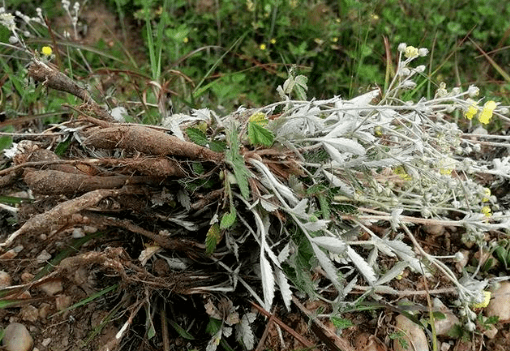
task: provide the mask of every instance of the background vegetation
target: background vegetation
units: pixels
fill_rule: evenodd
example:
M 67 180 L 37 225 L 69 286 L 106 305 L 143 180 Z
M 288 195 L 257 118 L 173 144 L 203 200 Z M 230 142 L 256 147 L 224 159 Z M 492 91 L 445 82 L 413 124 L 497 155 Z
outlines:
M 207 107 L 220 111 L 228 111 L 237 106 L 260 106 L 275 100 L 275 87 L 287 77 L 291 65 L 297 65 L 298 72 L 309 77 L 309 96 L 321 98 L 337 95 L 350 98 L 376 86 L 384 88 L 395 69 L 396 59 L 393 53 L 400 42 L 431 49 L 429 70 L 424 73 L 433 82 L 424 86 L 428 98 L 440 82 L 467 88 L 471 83 L 481 87 L 481 94 L 496 97 L 503 103 L 507 103 L 508 77 L 505 71 L 510 61 L 507 45 L 510 32 L 510 4 L 498 0 L 405 2 L 395 0 L 381 1 L 335 1 L 257 0 L 239 1 L 179 0 L 174 1 L 110 0 L 105 2 L 108 10 L 121 20 L 113 29 L 109 27 L 96 41 L 86 40 L 89 30 L 104 18 L 85 16 L 81 6 L 76 32 L 65 38 L 53 38 L 60 43 L 57 63 L 79 77 L 104 78 L 104 68 L 122 70 L 121 79 L 104 91 L 94 91 L 106 103 L 115 88 L 115 94 L 124 93 L 126 100 L 140 100 L 140 96 L 147 92 L 145 103 L 158 103 L 158 97 L 149 90 L 151 80 L 158 82 L 173 100 L 175 113 L 187 108 Z M 4 79 L 1 108 L 12 116 L 58 111 L 59 100 L 49 99 L 50 104 L 22 104 L 36 109 L 27 112 L 19 101 L 29 99 L 40 101 L 39 97 Z M 14 7 L 29 16 L 36 16 L 35 8 L 39 5 L 56 35 L 61 28 L 70 27 L 70 21 L 64 10 L 53 1 L 10 1 L 9 7 Z M 2 47 L 2 65 L 6 75 L 24 75 L 16 65 L 22 65 L 11 48 Z M 45 27 L 33 25 L 41 37 L 26 40 L 36 50 L 49 42 Z M 157 113 L 144 105 L 145 110 L 133 114 L 153 123 L 159 120 Z M 7 42 L 9 35 L 7 29 L 0 28 L 0 42 Z M 93 91 L 96 84 L 93 79 L 90 83 Z M 88 4 L 92 10 L 98 4 Z M 19 76 L 19 85 L 25 77 Z

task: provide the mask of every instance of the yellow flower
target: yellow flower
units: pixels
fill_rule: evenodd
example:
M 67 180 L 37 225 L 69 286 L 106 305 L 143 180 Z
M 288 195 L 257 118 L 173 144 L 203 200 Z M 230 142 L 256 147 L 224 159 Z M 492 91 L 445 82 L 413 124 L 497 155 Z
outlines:
M 262 51 L 266 50 L 266 45 L 264 44 L 262 44 L 259 46 L 260 50 L 264 50 Z
M 491 298 L 491 292 L 489 291 L 483 291 L 484 300 L 482 302 L 478 303 L 474 303 L 470 306 L 473 308 L 484 308 L 488 306 L 490 302 Z
M 247 0 L 246 3 L 247 9 L 249 12 L 253 12 L 255 9 L 255 5 L 252 0 Z
M 398 166 L 393 170 L 394 174 L 398 175 L 401 179 L 405 181 L 409 181 L 413 179 L 412 178 L 411 175 L 408 174 L 403 166 Z
M 471 102 L 470 106 L 468 108 L 464 113 L 464 115 L 467 119 L 471 120 L 476 114 L 478 111 L 477 102 L 470 99 L 468 99 L 467 102 Z
M 479 116 L 478 115 L 478 120 L 483 124 L 488 124 L 491 118 L 492 118 L 493 112 L 497 105 L 494 101 L 490 100 L 492 101 L 487 101 L 484 105 L 483 109 Z
M 335 43 L 338 42 L 338 37 L 334 37 L 330 39 L 332 40 L 331 41 Z
M 491 217 L 491 208 L 488 206 L 484 206 L 483 208 L 482 206 L 481 212 L 487 217 Z
M 405 57 L 410 58 L 417 57 L 419 54 L 419 50 L 416 48 L 412 46 L 407 46 L 405 50 L 404 55 Z
M 186 36 L 183 40 L 184 43 L 188 43 L 189 42 L 189 38 L 187 37 Z
M 52 48 L 49 46 L 45 46 L 41 49 L 41 52 L 44 56 L 48 57 L 52 55 Z
M 270 41 L 271 44 L 275 44 L 276 43 L 276 39 L 274 38 L 273 37 Z
M 488 188 L 484 188 L 484 195 L 486 195 L 482 198 L 482 202 L 488 202 L 490 199 L 491 194 L 491 190 Z

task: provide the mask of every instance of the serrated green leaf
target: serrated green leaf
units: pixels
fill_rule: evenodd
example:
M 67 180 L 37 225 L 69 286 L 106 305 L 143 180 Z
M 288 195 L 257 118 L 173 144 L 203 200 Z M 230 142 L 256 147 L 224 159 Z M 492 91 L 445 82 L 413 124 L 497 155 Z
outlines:
M 334 326 L 339 329 L 343 329 L 348 328 L 354 326 L 354 324 L 351 320 L 343 318 L 333 317 L 330 318 L 330 319 Z
M 230 212 L 225 213 L 222 217 L 220 224 L 220 228 L 222 229 L 226 229 L 230 227 L 235 223 L 236 217 L 237 216 L 235 208 L 232 207 Z
M 210 255 L 211 254 L 215 251 L 216 247 L 219 242 L 221 238 L 221 234 L 219 225 L 215 222 L 209 229 L 207 233 L 205 242 L 206 248 L 206 254 Z
M 266 129 L 255 122 L 250 122 L 248 126 L 248 137 L 251 144 L 256 145 L 260 145 L 269 147 L 273 144 L 274 140 L 274 136 L 272 132 Z
M 228 143 L 230 147 L 225 154 L 225 160 L 230 163 L 233 169 L 235 178 L 238 185 L 241 193 L 244 198 L 248 199 L 250 195 L 248 179 L 250 174 L 249 171 L 245 165 L 244 158 L 240 155 L 239 150 L 239 145 L 237 132 L 237 128 L 232 126 L 230 131 L 227 135 L 228 139 Z
M 204 132 L 197 128 L 191 127 L 190 127 L 186 129 L 186 132 L 191 141 L 198 145 L 203 146 L 207 145 L 208 141 L 209 142 Z
M 268 119 L 264 113 L 260 112 L 256 113 L 255 113 L 249 117 L 249 123 L 254 123 L 263 127 L 267 125 L 268 123 Z
M 225 151 L 226 149 L 226 143 L 221 141 L 211 141 L 209 144 L 210 149 L 213 151 L 221 153 Z
M 193 162 L 192 164 L 192 168 L 195 173 L 198 174 L 203 174 L 204 172 L 204 168 L 202 164 L 198 162 Z

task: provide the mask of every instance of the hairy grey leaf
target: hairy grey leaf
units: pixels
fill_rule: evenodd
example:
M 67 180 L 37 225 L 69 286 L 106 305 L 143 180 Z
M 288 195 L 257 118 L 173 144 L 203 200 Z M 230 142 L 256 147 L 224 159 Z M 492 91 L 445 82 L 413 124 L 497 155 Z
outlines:
M 347 254 L 350 260 L 351 260 L 358 270 L 364 277 L 370 285 L 373 285 L 377 279 L 374 271 L 362 257 L 349 246 L 348 246 L 347 250 Z
M 340 254 L 342 254 L 346 252 L 347 246 L 344 241 L 341 240 L 337 238 L 324 236 L 319 236 L 321 237 L 316 237 L 312 238 L 312 241 L 316 244 L 324 248 L 333 253 Z

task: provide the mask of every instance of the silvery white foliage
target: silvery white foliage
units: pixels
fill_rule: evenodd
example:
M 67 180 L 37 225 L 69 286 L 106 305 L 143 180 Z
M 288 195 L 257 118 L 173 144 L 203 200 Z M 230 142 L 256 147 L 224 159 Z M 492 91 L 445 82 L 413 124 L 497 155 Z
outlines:
M 280 252 L 278 255 L 278 261 L 281 263 L 285 262 L 288 258 L 290 255 L 290 242 L 288 242 Z
M 175 136 L 181 140 L 185 140 L 181 127 L 182 123 L 201 121 L 210 122 L 211 114 L 210 110 L 206 109 L 194 110 L 194 112 L 192 116 L 180 113 L 167 116 L 162 121 L 162 126 L 170 130 Z
M 291 287 L 288 281 L 286 276 L 282 270 L 278 269 L 276 272 L 275 276 L 276 278 L 276 282 L 280 290 L 281 295 L 285 305 L 287 309 L 287 311 L 290 311 L 291 304 L 292 298 L 292 294 Z
M 280 182 L 272 173 L 265 164 L 252 158 L 248 161 L 253 165 L 262 173 L 262 177 L 258 179 L 266 186 L 274 189 L 292 205 L 294 205 L 299 202 L 291 189 Z
M 338 238 L 326 236 L 317 236 L 319 237 L 314 237 L 312 238 L 312 242 L 324 248 L 333 253 L 338 254 L 343 254 L 347 251 L 347 246 L 345 242 Z
M 310 232 L 322 231 L 323 230 L 327 229 L 327 226 L 330 221 L 328 220 L 324 220 L 320 219 L 322 220 L 311 221 L 303 223 L 303 227 Z
M 344 182 L 339 178 L 330 172 L 325 170 L 323 170 L 323 172 L 327 180 L 333 184 L 333 186 L 340 188 L 340 190 L 349 196 L 353 195 L 354 191 L 353 187 L 349 185 Z
M 329 138 L 325 137 L 323 138 L 317 138 L 305 139 L 306 141 L 310 141 L 321 142 L 325 147 L 328 152 L 332 148 L 336 149 L 337 151 L 355 155 L 361 155 L 359 156 L 365 155 L 366 151 L 364 147 L 356 141 L 351 139 L 343 138 L 339 137 L 333 138 Z
M 508 156 L 501 158 L 497 158 L 493 160 L 493 174 L 495 174 L 501 177 L 506 178 L 510 178 L 510 156 Z
M 324 119 L 320 118 L 321 109 L 311 103 L 307 103 L 300 107 L 297 107 L 283 117 L 284 121 L 283 125 L 280 125 L 277 130 L 275 130 L 276 137 L 284 140 L 291 139 L 300 139 L 304 137 L 313 136 L 320 132 L 324 129 Z
M 270 311 L 274 297 L 275 289 L 275 281 L 272 268 L 269 262 L 266 258 L 264 253 L 265 251 L 261 249 L 260 252 L 260 261 L 259 259 L 260 264 L 262 284 L 263 289 L 264 303 L 264 309 Z
M 241 319 L 240 323 L 236 324 L 236 340 L 241 341 L 248 351 L 249 350 L 253 349 L 255 345 L 255 338 L 252 330 L 251 325 L 256 319 L 256 314 L 251 312 L 250 312 L 243 315 Z
M 347 118 L 351 118 L 358 119 L 361 113 L 370 112 L 374 109 L 369 107 L 371 104 L 372 100 L 379 96 L 379 90 L 374 90 L 354 98 L 350 100 L 344 101 L 340 99 L 335 102 L 335 109 L 337 110 L 336 114 L 340 120 Z
M 121 107 L 116 107 L 112 109 L 110 113 L 116 122 L 124 123 L 125 121 L 125 116 L 128 116 L 128 112 L 127 111 L 124 107 L 120 106 Z
M 391 218 L 390 223 L 392 227 L 393 230 L 397 231 L 397 230 L 400 225 L 400 217 L 403 212 L 403 208 L 396 208 L 392 210 L 391 214 Z
M 399 261 L 395 263 L 393 267 L 377 280 L 374 285 L 379 286 L 383 285 L 388 283 L 398 276 L 409 266 L 407 262 L 405 261 Z
M 349 245 L 347 248 L 346 254 L 359 271 L 370 285 L 374 285 L 377 279 L 376 274 L 372 267 L 370 267 L 368 263 L 353 249 Z
M 428 269 L 422 264 L 420 260 L 416 258 L 416 255 L 412 248 L 410 247 L 402 241 L 397 239 L 395 240 L 386 240 L 382 239 L 383 243 L 393 251 L 402 261 L 407 262 L 412 270 L 416 272 L 420 272 L 425 271 L 428 276 Z
M 339 280 L 338 281 L 338 276 L 339 272 L 333 264 L 331 260 L 322 250 L 318 245 L 311 241 L 311 245 L 315 255 L 320 265 L 327 275 L 330 280 L 337 289 L 339 291 L 343 290 Z

